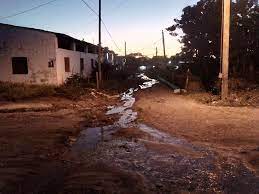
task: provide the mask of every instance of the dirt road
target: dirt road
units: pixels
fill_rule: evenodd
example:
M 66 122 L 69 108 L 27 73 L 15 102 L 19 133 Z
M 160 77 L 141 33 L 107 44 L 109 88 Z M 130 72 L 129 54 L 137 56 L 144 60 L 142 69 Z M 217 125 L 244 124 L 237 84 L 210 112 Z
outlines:
M 84 100 L 72 103 L 66 101 L 55 103 L 55 109 L 37 112 L 0 113 L 1 152 L 0 171 L 0 188 L 4 194 L 8 193 L 30 193 L 85 194 L 102 193 L 106 194 L 115 193 L 131 194 L 152 193 L 166 194 L 177 193 L 259 193 L 259 131 L 258 127 L 259 115 L 259 109 L 251 108 L 239 108 L 213 107 L 201 104 L 181 96 L 174 95 L 168 88 L 157 86 L 136 93 L 136 100 L 135 109 L 138 113 L 138 120 L 126 125 L 109 125 L 119 119 L 116 115 L 112 117 L 105 115 L 107 106 L 117 104 L 117 99 L 109 100 L 105 99 L 88 101 Z M 137 114 L 130 108 L 135 98 L 127 95 L 123 110 L 130 119 Z M 90 147 L 88 143 L 97 143 Z
M 0 109 L 0 193 L 54 193 L 59 189 L 59 185 L 62 181 L 65 173 L 72 165 L 65 162 L 62 156 L 68 151 L 71 145 L 76 139 L 79 133 L 83 128 L 91 126 L 102 125 L 113 123 L 113 119 L 104 115 L 108 105 L 116 103 L 117 97 L 108 98 L 107 96 L 93 93 L 86 96 L 82 96 L 79 100 L 73 101 L 62 98 L 47 98 L 25 101 L 14 103 L 7 102 L 3 103 Z
M 159 86 L 153 88 L 148 91 L 142 91 L 137 97 L 136 109 L 140 111 L 140 118 L 150 125 L 169 133 L 174 137 L 183 138 L 194 144 L 205 146 L 214 149 L 224 155 L 232 155 L 244 159 L 248 167 L 255 171 L 259 172 L 259 120 L 259 108 L 235 107 L 236 108 L 228 107 L 207 106 L 179 95 L 173 95 L 171 91 L 165 87 Z
M 104 140 L 93 150 L 80 149 L 67 155 L 72 160 L 76 160 L 83 166 L 70 173 L 64 183 L 63 193 L 81 192 L 88 193 L 109 193 L 113 192 L 124 193 L 227 193 L 259 193 L 258 163 L 259 147 L 258 137 L 259 131 L 257 124 L 258 118 L 258 109 L 242 108 L 210 107 L 175 95 L 167 88 L 159 86 L 138 92 L 135 108 L 140 115 L 138 122 L 134 123 L 132 127 L 119 129 L 113 133 L 113 137 L 106 137 L 104 132 Z M 74 157 L 75 152 L 81 157 Z

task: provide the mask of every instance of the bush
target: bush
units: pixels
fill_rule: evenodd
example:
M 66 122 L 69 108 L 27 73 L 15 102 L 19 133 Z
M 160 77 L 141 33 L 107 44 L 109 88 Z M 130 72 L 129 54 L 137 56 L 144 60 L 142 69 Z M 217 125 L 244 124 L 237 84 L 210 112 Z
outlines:
M 89 80 L 83 77 L 78 74 L 75 74 L 67 79 L 64 85 L 60 86 L 61 87 L 56 88 L 57 95 L 60 96 L 74 100 L 78 99 L 80 96 L 85 95 L 87 91 L 86 89 L 95 87 L 95 85 L 93 83 L 89 82 Z
M 83 77 L 78 74 L 74 74 L 76 75 L 73 75 L 67 79 L 64 85 L 69 87 L 73 87 L 88 88 L 94 87 L 95 86 L 91 83 L 90 83 L 89 79 Z
M 75 100 L 82 96 L 86 94 L 87 90 L 81 87 L 76 87 L 69 85 L 71 86 L 67 85 L 63 85 L 61 86 L 57 88 L 56 87 L 56 92 L 57 96 L 58 96 L 70 99 Z

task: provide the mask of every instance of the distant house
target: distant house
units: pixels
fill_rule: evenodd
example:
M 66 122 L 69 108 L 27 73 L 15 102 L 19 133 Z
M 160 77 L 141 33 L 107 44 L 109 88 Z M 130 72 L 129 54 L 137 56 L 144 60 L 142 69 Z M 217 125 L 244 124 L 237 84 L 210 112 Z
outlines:
M 3 24 L 0 23 L 0 81 L 16 82 L 34 84 L 50 84 L 59 85 L 65 82 L 67 78 L 74 74 L 80 74 L 83 76 L 87 77 L 91 76 L 92 68 L 98 58 L 97 51 L 97 46 L 83 41 L 78 40 L 67 35 L 53 32 L 36 29 Z

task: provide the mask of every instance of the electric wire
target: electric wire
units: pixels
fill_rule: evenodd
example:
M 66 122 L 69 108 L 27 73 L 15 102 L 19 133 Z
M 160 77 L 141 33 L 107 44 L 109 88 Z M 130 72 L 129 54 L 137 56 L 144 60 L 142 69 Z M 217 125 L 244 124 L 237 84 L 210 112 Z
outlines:
M 121 50 L 118 45 L 114 39 L 107 26 L 101 17 L 101 21 L 106 31 L 113 43 L 120 52 L 121 52 Z M 95 15 L 99 17 L 99 14 L 84 0 L 80 0 L 95 14 Z
M 59 1 L 57 0 L 53 0 L 49 1 L 45 3 L 41 4 L 26 10 L 13 14 L 8 16 L 0 17 L 0 20 L 5 19 L 11 18 L 16 16 L 21 15 L 26 13 L 40 8 L 47 5 L 52 3 L 56 1 Z

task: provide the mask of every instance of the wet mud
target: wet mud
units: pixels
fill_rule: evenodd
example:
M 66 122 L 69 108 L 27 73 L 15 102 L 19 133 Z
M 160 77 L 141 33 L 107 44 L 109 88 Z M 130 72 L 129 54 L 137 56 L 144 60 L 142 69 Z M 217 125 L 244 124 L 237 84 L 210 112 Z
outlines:
M 195 143 L 190 141 L 186 138 L 177 136 L 164 130 L 161 130 L 139 119 L 139 112 L 132 108 L 136 102 L 136 94 L 141 90 L 153 92 L 151 88 L 159 82 L 155 80 L 147 77 L 142 74 L 138 76 L 143 79 L 144 83 L 136 88 L 132 88 L 121 95 L 121 104 L 107 107 L 106 115 L 116 118 L 114 123 L 107 126 L 103 125 L 96 127 L 84 127 L 77 139 L 68 143 L 71 147 L 53 161 L 49 163 L 48 158 L 41 158 L 40 154 L 35 154 L 42 161 L 40 166 L 38 162 L 30 162 L 34 158 L 28 158 L 29 161 L 24 163 L 20 162 L 24 172 L 17 173 L 17 167 L 12 171 L 9 170 L 6 176 L 14 177 L 11 173 L 16 174 L 17 179 L 22 179 L 13 181 L 20 184 L 6 190 L 1 193 L 36 193 L 43 194 L 47 193 L 68 194 L 109 194 L 113 193 L 124 194 L 154 194 L 189 193 L 259 193 L 259 179 L 258 172 L 254 171 L 254 166 L 258 166 L 258 148 L 250 151 L 240 152 L 240 156 L 226 153 L 223 154 L 213 147 Z M 11 169 L 13 164 L 18 165 L 15 157 L 13 157 L 5 163 L 0 160 L 0 165 L 2 165 L 2 173 L 7 162 Z M 154 99 L 162 104 L 166 100 Z M 32 171 L 32 165 L 35 166 Z M 26 180 L 23 178 L 26 174 Z M 59 124 L 62 125 L 61 119 Z M 242 158 L 246 158 L 245 162 Z M 28 169 L 24 166 L 28 165 Z M 8 181 L 9 177 L 5 177 Z M 45 140 L 48 136 L 44 137 Z
M 67 156 L 70 160 L 77 161 L 81 164 L 80 168 L 76 169 L 70 174 L 68 179 L 64 184 L 64 193 L 74 192 L 77 193 L 164 193 L 186 193 L 190 192 L 199 193 L 259 193 L 259 177 L 252 171 L 237 157 L 228 157 L 217 152 L 213 149 L 199 145 L 195 145 L 182 138 L 177 138 L 167 133 L 143 123 L 137 121 L 138 115 L 132 108 L 135 102 L 134 93 L 141 89 L 150 88 L 158 82 L 143 75 L 140 75 L 146 82 L 137 89 L 130 89 L 121 95 L 122 106 L 108 107 L 107 115 L 119 115 L 119 119 L 113 125 L 86 129 L 82 132 L 78 140 L 73 146 L 71 152 Z

